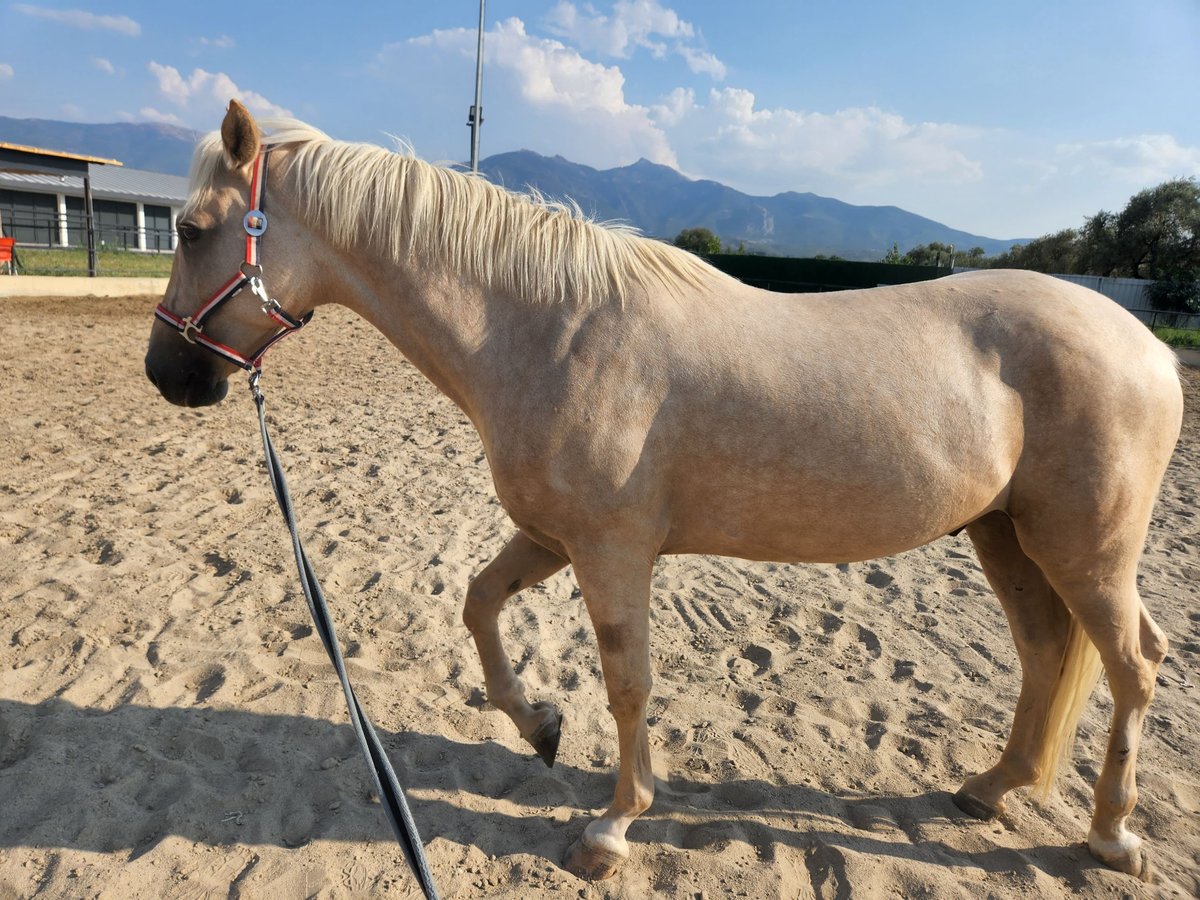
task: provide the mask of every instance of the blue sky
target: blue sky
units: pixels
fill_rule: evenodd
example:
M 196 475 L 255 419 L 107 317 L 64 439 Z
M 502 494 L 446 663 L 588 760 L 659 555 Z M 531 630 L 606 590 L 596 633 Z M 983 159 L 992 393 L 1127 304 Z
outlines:
M 1100 208 L 1119 209 L 1132 193 L 1171 177 L 1200 175 L 1200 3 L 1195 0 L 1013 0 L 1006 2 L 748 2 L 489 0 L 487 11 L 482 155 L 525 148 L 606 169 L 646 158 L 756 194 L 807 190 L 859 204 L 894 205 L 991 238 L 1029 237 L 1072 226 Z M 241 98 L 257 115 L 296 115 L 340 138 L 385 143 L 402 136 L 427 160 L 462 161 L 469 153 L 466 112 L 473 95 L 478 0 L 368 3 L 290 2 L 11 2 L 0 0 L 0 114 L 93 122 L 165 121 L 211 131 L 231 95 Z

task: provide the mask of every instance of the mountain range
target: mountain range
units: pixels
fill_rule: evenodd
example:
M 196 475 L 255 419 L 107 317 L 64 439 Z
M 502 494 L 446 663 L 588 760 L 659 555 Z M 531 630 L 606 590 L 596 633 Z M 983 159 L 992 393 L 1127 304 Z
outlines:
M 194 147 L 200 136 L 198 132 L 174 125 L 151 123 L 121 123 L 101 124 L 79 123 L 40 119 L 22 119 L 0 116 L 0 142 L 4 142 L 118 160 L 128 167 L 168 174 L 187 176 Z
M 491 156 L 480 162 L 480 169 L 492 181 L 520 191 L 531 186 L 550 197 L 569 197 L 594 219 L 625 221 L 648 235 L 670 239 L 686 228 L 707 227 L 727 245 L 743 243 L 748 251 L 785 256 L 835 255 L 850 259 L 879 260 L 895 243 L 901 251 L 935 241 L 965 249 L 980 245 L 989 256 L 1003 252 L 1025 239 L 999 240 L 967 233 L 893 206 L 859 206 L 811 193 L 786 192 L 767 197 L 749 195 L 712 180 L 691 180 L 674 169 L 642 159 L 632 165 L 601 171 L 564 159 L 525 150 Z
M 629 166 L 600 170 L 556 156 L 549 157 L 527 150 L 496 154 L 481 161 L 480 169 L 490 180 L 514 190 L 534 188 L 547 197 L 573 199 L 586 214 L 601 221 L 624 221 L 650 236 L 670 239 L 685 228 L 705 227 L 717 234 L 728 247 L 743 244 L 747 251 L 790 256 L 835 255 L 850 259 L 879 260 L 895 243 L 902 253 L 911 247 L 937 241 L 965 249 L 978 246 L 992 256 L 1028 239 L 998 240 L 961 231 L 893 206 L 858 206 L 812 193 L 788 191 L 770 197 L 749 195 L 715 181 L 690 179 L 672 168 L 642 159 Z M 117 159 L 129 167 L 186 176 L 198 133 L 178 126 L 148 123 L 83 124 L 40 119 L 0 118 L 0 141 Z

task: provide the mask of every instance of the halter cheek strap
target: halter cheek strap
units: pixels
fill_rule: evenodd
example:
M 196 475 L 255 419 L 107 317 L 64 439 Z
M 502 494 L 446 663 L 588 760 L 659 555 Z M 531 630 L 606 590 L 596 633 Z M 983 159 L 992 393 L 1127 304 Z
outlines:
M 311 320 L 312 311 L 298 319 L 287 312 L 276 299 L 270 297 L 262 282 L 263 268 L 260 261 L 260 241 L 267 228 L 268 220 L 264 211 L 265 189 L 269 151 L 262 151 L 255 160 L 250 187 L 249 210 L 243 218 L 243 228 L 246 233 L 244 261 L 233 276 L 206 300 L 196 312 L 189 316 L 180 317 L 160 303 L 155 311 L 156 317 L 181 333 L 185 340 L 198 345 L 249 372 L 260 371 L 263 355 L 278 341 L 302 327 Z M 243 355 L 235 349 L 208 336 L 204 331 L 205 322 L 228 301 L 243 291 L 247 287 L 260 299 L 262 311 L 279 327 L 265 342 L 249 355 Z

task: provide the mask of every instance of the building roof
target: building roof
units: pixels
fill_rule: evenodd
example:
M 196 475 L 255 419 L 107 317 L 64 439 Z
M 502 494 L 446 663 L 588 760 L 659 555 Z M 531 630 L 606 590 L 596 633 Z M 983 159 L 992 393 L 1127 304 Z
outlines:
M 179 206 L 184 203 L 188 195 L 188 178 L 129 168 L 110 168 L 102 167 L 90 172 L 93 197 L 100 199 L 147 202 Z M 82 197 L 83 193 L 82 176 L 61 176 L 0 172 L 0 189 L 46 193 L 57 193 Z
M 10 150 L 43 156 L 80 161 L 102 165 L 123 166 L 123 163 L 117 160 L 73 153 L 64 151 L 53 150 L 5 142 L 0 142 L 0 150 Z

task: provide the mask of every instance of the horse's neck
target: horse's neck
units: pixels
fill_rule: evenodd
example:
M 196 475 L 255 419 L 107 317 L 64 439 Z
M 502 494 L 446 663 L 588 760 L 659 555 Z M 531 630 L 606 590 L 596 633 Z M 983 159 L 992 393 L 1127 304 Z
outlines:
M 496 362 L 496 343 L 517 340 L 522 333 L 520 318 L 537 312 L 518 300 L 499 296 L 437 264 L 424 265 L 418 259 L 403 267 L 378 259 L 358 259 L 347 269 L 357 273 L 340 286 L 339 300 L 372 324 L 444 393 L 473 418 L 478 409 L 477 395 L 483 381 L 494 387 L 504 376 L 503 366 Z

